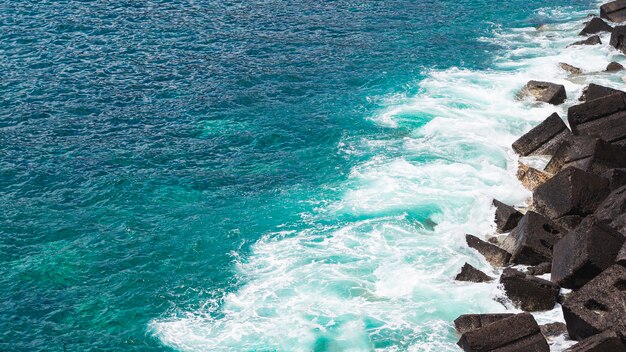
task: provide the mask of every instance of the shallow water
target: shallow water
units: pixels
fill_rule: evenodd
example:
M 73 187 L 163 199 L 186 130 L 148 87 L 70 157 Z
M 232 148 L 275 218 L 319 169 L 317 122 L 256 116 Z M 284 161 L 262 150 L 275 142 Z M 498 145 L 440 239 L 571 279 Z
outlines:
M 461 313 L 505 310 L 492 298 L 502 295 L 494 284 L 460 284 L 451 280 L 465 261 L 495 276 L 496 272 L 464 243 L 464 233 L 492 233 L 490 201 L 493 197 L 520 205 L 529 194 L 515 180 L 516 159 L 509 147 L 518 136 L 555 110 L 563 116 L 564 109 L 514 100 L 515 92 L 529 79 L 545 79 L 565 83 L 572 104 L 587 80 L 621 88 L 620 76 L 597 74 L 570 79 L 556 67 L 562 60 L 591 72 L 602 70 L 617 53 L 606 46 L 569 48 L 587 13 L 598 7 L 589 1 L 545 2 L 516 0 L 494 6 L 487 1 L 298 2 L 116 1 L 89 3 L 77 1 L 0 2 L 0 144 L 0 275 L 0 350 L 341 351 L 389 350 L 436 351 L 456 350 L 451 321 Z M 548 312 L 537 319 L 558 318 L 558 312 Z

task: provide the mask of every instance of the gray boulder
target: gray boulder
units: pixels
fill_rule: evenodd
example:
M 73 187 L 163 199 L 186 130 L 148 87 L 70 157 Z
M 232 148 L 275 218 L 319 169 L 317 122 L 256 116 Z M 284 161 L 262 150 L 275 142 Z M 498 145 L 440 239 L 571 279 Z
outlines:
M 497 230 L 499 233 L 503 233 L 508 232 L 515 228 L 520 219 L 522 218 L 523 214 L 514 208 L 499 201 L 495 199 L 493 201 L 493 205 L 496 209 L 495 216 L 495 221 Z
M 588 45 L 595 45 L 602 44 L 600 37 L 598 35 L 594 35 L 584 40 L 578 41 L 577 41 L 569 45 L 569 46 Z
M 613 22 L 621 22 L 626 21 L 626 0 L 619 0 L 603 4 L 600 8 L 600 13 L 601 17 Z
M 465 263 L 460 272 L 454 279 L 458 281 L 463 281 L 476 282 L 476 283 L 492 281 L 493 279 L 488 275 L 478 269 L 467 263 Z
M 522 218 L 515 229 L 510 233 L 504 241 L 502 248 L 511 254 L 511 262 L 516 264 L 533 265 L 538 265 L 545 262 L 551 262 L 553 247 L 563 236 L 565 232 L 562 228 L 544 216 L 533 211 L 528 211 Z
M 586 23 L 585 27 L 583 29 L 578 35 L 587 35 L 594 34 L 602 32 L 612 32 L 613 27 L 608 24 L 600 18 L 594 16 L 590 21 Z

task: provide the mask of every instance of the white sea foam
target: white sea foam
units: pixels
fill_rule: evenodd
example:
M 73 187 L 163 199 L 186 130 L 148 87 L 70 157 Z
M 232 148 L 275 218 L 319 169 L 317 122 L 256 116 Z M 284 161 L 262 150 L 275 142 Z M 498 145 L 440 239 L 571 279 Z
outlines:
M 452 278 L 466 261 L 495 277 L 499 273 L 465 245 L 464 233 L 488 234 L 493 232 L 491 200 L 496 198 L 512 204 L 522 204 L 529 195 L 514 178 L 518 160 L 509 147 L 517 137 L 556 110 L 563 117 L 566 108 L 575 102 L 584 85 L 590 81 L 624 89 L 619 76 L 599 72 L 618 55 L 607 45 L 564 48 L 577 39 L 584 15 L 563 9 L 543 9 L 551 15 L 575 20 L 540 30 L 532 28 L 495 32 L 492 40 L 510 49 L 495 64 L 492 70 L 474 71 L 455 68 L 427 73 L 427 78 L 420 83 L 421 93 L 414 97 L 391 97 L 392 106 L 371 119 L 377 123 L 392 128 L 410 128 L 420 122 L 407 136 L 397 140 L 344 140 L 339 147 L 345 154 L 355 154 L 364 149 L 377 156 L 352 170 L 343 199 L 323 208 L 324 217 L 350 218 L 333 226 L 314 226 L 302 232 L 269 234 L 253 246 L 251 255 L 238 263 L 237 270 L 244 284 L 235 292 L 226 296 L 221 306 L 151 322 L 151 329 L 163 342 L 183 351 L 311 351 L 365 351 L 375 349 L 389 351 L 455 351 L 456 338 L 450 322 L 462 313 L 504 311 L 505 307 L 492 298 L 503 295 L 495 283 L 478 284 L 455 282 Z M 515 100 L 515 93 L 530 79 L 547 80 L 565 84 L 569 97 L 568 102 L 560 107 Z M 536 316 L 540 323 L 563 320 L 559 307 Z M 570 77 L 558 68 L 559 61 L 580 67 L 586 75 Z M 563 337 L 551 341 L 552 350 L 559 351 L 572 344 Z

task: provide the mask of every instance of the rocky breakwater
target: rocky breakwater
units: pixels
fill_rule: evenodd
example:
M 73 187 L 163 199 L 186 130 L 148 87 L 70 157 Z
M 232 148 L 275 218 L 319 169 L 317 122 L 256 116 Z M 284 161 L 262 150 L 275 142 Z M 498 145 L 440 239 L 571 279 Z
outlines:
M 551 159 L 542 170 L 520 163 L 518 178 L 533 194 L 529 207 L 522 211 L 494 199 L 496 230 L 503 235 L 484 241 L 478 236 L 466 235 L 468 246 L 478 251 L 495 267 L 503 268 L 498 282 L 508 298 L 507 303 L 524 312 L 519 314 L 465 314 L 456 319 L 455 326 L 460 336 L 458 344 L 464 351 L 550 351 L 547 338 L 559 335 L 577 341 L 568 351 L 626 351 L 626 92 L 591 83 L 579 99 L 581 103 L 568 107 L 567 123 L 555 112 L 512 144 L 513 150 L 522 157 L 541 156 Z M 547 82 L 531 81 L 520 91 L 520 97 L 529 97 L 548 104 L 558 105 L 567 100 L 565 86 Z M 626 26 L 612 26 L 599 17 L 588 20 L 580 35 L 588 36 L 603 32 L 612 32 L 611 46 L 626 53 Z M 626 0 L 619 0 L 601 6 L 601 17 L 613 22 L 626 22 Z M 540 326 L 530 312 L 550 311 L 560 305 L 566 325 L 557 323 Z M 495 279 L 466 264 L 456 280 L 480 282 Z M 592 37 L 575 45 L 597 43 L 596 37 Z M 612 62 L 607 72 L 619 70 L 618 64 Z

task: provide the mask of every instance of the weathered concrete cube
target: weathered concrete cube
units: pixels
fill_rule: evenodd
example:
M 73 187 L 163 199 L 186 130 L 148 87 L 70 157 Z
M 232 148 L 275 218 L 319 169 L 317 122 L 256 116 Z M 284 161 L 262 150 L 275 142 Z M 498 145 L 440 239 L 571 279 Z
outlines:
M 626 267 L 616 264 L 607 269 L 584 286 L 580 290 L 573 293 L 563 302 L 562 309 L 567 325 L 569 336 L 574 339 L 581 340 L 610 329 L 614 331 L 621 337 L 626 337 Z
M 576 228 L 563 237 L 554 247 L 552 265 L 551 280 L 563 287 L 577 290 L 613 264 L 625 240 L 624 235 L 590 215 Z
M 588 101 L 600 98 L 616 93 L 625 93 L 621 91 L 613 88 L 611 88 L 592 83 L 591 83 L 586 87 L 584 88 L 579 101 Z
M 528 211 L 522 218 L 515 229 L 505 238 L 502 248 L 511 254 L 511 262 L 516 264 L 535 265 L 552 261 L 552 256 L 553 246 L 562 238 L 566 231 L 556 224 L 544 216 L 533 211 Z
M 626 0 L 618 0 L 604 4 L 600 8 L 600 13 L 601 17 L 609 20 L 613 22 L 621 22 L 626 21 Z
M 508 297 L 517 308 L 530 312 L 537 311 L 543 311 L 552 309 L 556 303 L 560 287 L 552 282 L 532 276 L 511 268 L 505 268 L 500 278 L 500 282 L 503 286 Z
M 578 35 L 587 35 L 594 34 L 602 32 L 613 32 L 613 27 L 608 24 L 600 18 L 594 16 L 590 21 L 586 23 L 585 27 L 583 29 Z
M 519 96 L 522 97 L 528 96 L 532 97 L 538 101 L 544 102 L 555 105 L 558 105 L 564 102 L 566 98 L 566 93 L 565 88 L 563 85 L 546 82 L 530 80 L 525 86 L 520 93 Z
M 610 169 L 621 168 L 626 168 L 626 148 L 617 145 L 613 145 L 605 141 L 595 137 L 589 136 L 574 136 L 563 143 L 553 156 L 545 168 L 545 172 L 556 173 L 561 170 L 568 167 L 575 167 L 582 170 L 599 175 Z
M 493 205 L 496 209 L 495 216 L 495 220 L 497 231 L 500 233 L 508 232 L 516 227 L 523 214 L 511 206 L 505 204 L 495 199 L 493 201 Z
M 476 283 L 492 281 L 493 279 L 488 275 L 478 269 L 467 263 L 465 263 L 460 272 L 454 279 L 458 281 L 463 281 L 476 282 Z
M 618 92 L 603 97 L 588 101 L 584 103 L 570 107 L 568 110 L 568 120 L 573 134 L 595 136 L 613 144 L 624 145 L 626 137 L 626 94 L 622 92 Z
M 609 194 L 597 208 L 594 215 L 597 219 L 606 223 L 616 230 L 626 235 L 626 186 L 622 186 Z
M 576 216 L 583 217 L 592 213 L 610 192 L 608 180 L 597 175 L 572 167 L 568 167 L 558 173 L 550 179 L 535 189 L 533 194 L 533 198 L 535 209 L 561 225 L 567 226 L 567 223 L 559 221 L 559 219 L 568 216 Z
M 602 333 L 588 337 L 575 345 L 567 349 L 566 352 L 626 352 L 626 345 L 614 331 L 609 330 Z
M 553 113 L 541 123 L 522 136 L 511 145 L 514 151 L 523 156 L 534 155 L 552 155 L 558 148 L 563 141 L 573 135 L 557 113 Z
M 485 352 L 490 351 L 509 352 L 518 351 L 549 352 L 549 347 L 545 338 L 541 333 L 538 325 L 533 316 L 528 313 L 523 313 L 499 320 L 475 330 L 469 331 L 463 334 L 457 344 L 466 352 Z

